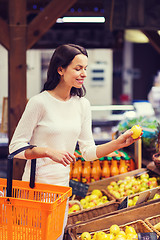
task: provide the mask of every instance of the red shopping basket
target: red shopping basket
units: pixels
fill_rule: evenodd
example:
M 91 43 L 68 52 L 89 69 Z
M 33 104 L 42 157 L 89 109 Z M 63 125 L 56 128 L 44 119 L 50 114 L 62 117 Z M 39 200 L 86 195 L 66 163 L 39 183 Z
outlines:
M 67 198 L 71 196 L 73 190 L 69 187 L 57 186 L 53 185 L 34 183 L 35 173 L 35 169 L 36 159 L 32 160 L 31 165 L 31 175 L 30 182 L 19 181 L 17 180 L 12 180 L 12 176 L 13 158 L 16 154 L 28 148 L 32 148 L 34 146 L 28 146 L 19 150 L 8 156 L 8 166 L 7 179 L 0 179 L 0 191 L 5 195 L 0 198 L 0 240 L 56 240 L 61 234 L 62 230 Z

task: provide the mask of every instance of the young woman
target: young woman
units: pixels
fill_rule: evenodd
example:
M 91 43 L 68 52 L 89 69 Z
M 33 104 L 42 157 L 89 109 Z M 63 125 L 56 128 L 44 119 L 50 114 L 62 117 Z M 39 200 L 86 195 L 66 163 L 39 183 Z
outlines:
M 41 93 L 31 98 L 27 104 L 24 112 L 19 122 L 15 131 L 9 147 L 10 153 L 24 146 L 31 144 L 37 146 L 31 149 L 28 149 L 16 156 L 16 157 L 28 159 L 25 168 L 22 180 L 29 181 L 29 175 L 31 164 L 30 159 L 37 159 L 36 173 L 35 182 L 57 185 L 69 186 L 69 179 L 70 163 L 75 161 L 74 151 L 77 143 L 84 159 L 87 161 L 91 161 L 104 156 L 118 149 L 128 146 L 134 142 L 131 136 L 132 132 L 130 129 L 116 139 L 108 143 L 96 146 L 92 135 L 90 102 L 84 97 L 85 94 L 84 81 L 87 75 L 86 71 L 88 63 L 88 56 L 86 50 L 80 46 L 72 44 L 66 44 L 58 47 L 53 54 L 50 63 L 47 76 L 47 80 Z M 68 210 L 66 209 L 64 224 L 64 228 L 67 221 L 67 214 Z M 62 235 L 57 239 L 63 239 L 63 232 Z

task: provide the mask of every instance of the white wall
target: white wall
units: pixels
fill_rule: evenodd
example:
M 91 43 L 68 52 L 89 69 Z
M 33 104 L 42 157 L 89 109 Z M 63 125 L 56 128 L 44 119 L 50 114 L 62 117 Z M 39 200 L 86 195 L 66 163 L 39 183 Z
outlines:
M 89 58 L 88 60 L 87 77 L 84 83 L 87 92 L 86 96 L 89 100 L 91 104 L 91 105 L 95 106 L 100 105 L 108 105 L 112 104 L 112 83 L 113 63 L 113 58 L 112 54 L 113 54 L 112 50 L 108 49 L 89 49 L 88 52 Z M 98 120 L 102 119 L 106 119 L 109 113 L 109 111 L 97 111 L 92 113 L 93 119 L 98 119 Z M 105 71 L 102 73 L 96 73 L 95 76 L 104 78 L 105 79 L 101 81 L 94 81 L 92 80 L 94 76 L 93 69 L 102 69 Z
M 41 51 L 39 50 L 28 50 L 27 53 L 27 97 L 28 99 L 41 91 Z M 6 49 L 1 45 L 0 46 L 0 59 L 1 57 L 0 66 L 0 123 L 1 121 L 2 109 L 3 97 L 8 97 L 8 53 Z

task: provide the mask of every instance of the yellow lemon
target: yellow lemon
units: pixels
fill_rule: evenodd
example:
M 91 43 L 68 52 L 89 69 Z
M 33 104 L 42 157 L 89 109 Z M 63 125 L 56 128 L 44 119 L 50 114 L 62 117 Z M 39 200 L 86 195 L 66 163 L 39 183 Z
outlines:
M 118 225 L 114 224 L 110 227 L 110 233 L 111 233 L 115 235 L 117 235 L 120 231 L 120 229 Z
M 138 235 L 135 233 L 130 233 L 126 234 L 126 239 L 132 239 L 137 240 L 138 239 Z
M 97 232 L 96 236 L 96 240 L 102 240 L 103 238 L 106 234 L 102 231 L 98 232 Z
M 133 139 L 137 139 L 141 134 L 142 132 L 142 128 L 138 125 L 134 125 L 131 129 L 132 132 L 133 130 L 133 134 L 131 135 Z
M 114 234 L 108 233 L 110 234 L 106 234 L 108 235 L 108 240 L 114 240 L 115 238 Z
M 83 232 L 81 235 L 81 240 L 91 240 L 91 236 L 89 232 Z
M 124 237 L 126 235 L 124 231 L 122 230 L 120 230 L 119 234 L 123 235 Z
M 117 234 L 115 237 L 116 240 L 118 239 L 122 239 L 122 240 L 126 239 L 126 233 L 125 235 L 121 234 Z
M 126 237 L 125 237 L 121 235 L 116 235 L 115 240 L 126 240 Z
M 136 234 L 136 233 L 135 229 L 131 226 L 126 226 L 125 232 L 126 234 L 133 233 L 131 234 Z

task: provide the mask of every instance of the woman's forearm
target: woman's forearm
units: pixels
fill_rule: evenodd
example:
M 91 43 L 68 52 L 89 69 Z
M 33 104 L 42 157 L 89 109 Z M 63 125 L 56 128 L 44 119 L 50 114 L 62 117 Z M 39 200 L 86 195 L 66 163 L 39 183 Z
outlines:
M 103 157 L 112 152 L 119 149 L 126 147 L 130 145 L 139 139 L 140 137 L 136 139 L 134 139 L 131 137 L 133 133 L 131 130 L 127 130 L 126 132 L 122 134 L 116 139 L 104 144 L 98 145 L 96 151 L 97 157 L 99 158 Z
M 24 154 L 26 159 L 31 159 L 40 158 L 47 157 L 48 155 L 48 148 L 42 147 L 33 147 L 35 148 L 25 150 L 25 154 Z
M 109 142 L 104 144 L 98 145 L 96 150 L 96 154 L 98 158 L 99 158 L 103 157 L 116 150 L 120 147 L 119 146 L 117 142 L 117 140 L 113 140 Z

